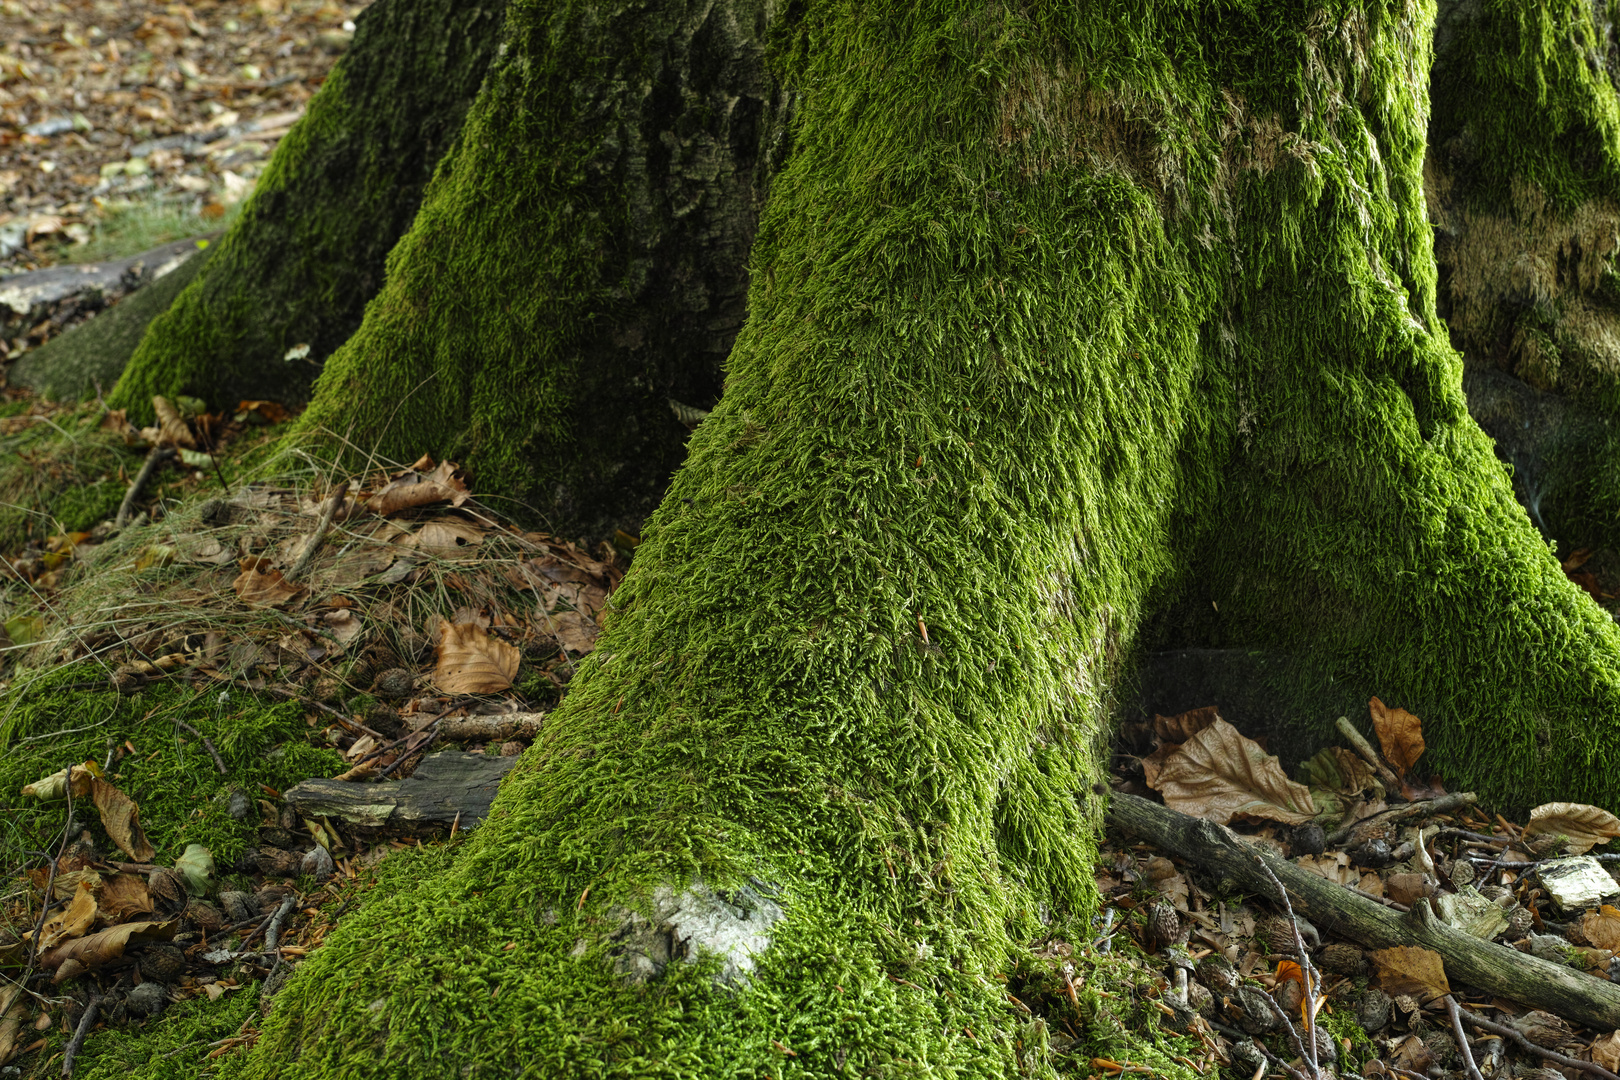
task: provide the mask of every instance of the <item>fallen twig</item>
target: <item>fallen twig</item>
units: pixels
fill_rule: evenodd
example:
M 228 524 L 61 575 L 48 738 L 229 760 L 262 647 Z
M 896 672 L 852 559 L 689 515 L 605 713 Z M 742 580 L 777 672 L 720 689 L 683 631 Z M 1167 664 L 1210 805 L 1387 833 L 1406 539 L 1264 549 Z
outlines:
M 227 769 L 220 756 L 210 739 L 200 733 L 196 728 L 177 718 L 171 718 L 174 723 L 199 739 L 212 758 L 221 776 L 228 775 Z
M 1336 722 L 1336 728 L 1345 737 L 1355 752 L 1361 756 L 1377 773 L 1390 794 L 1398 794 L 1402 789 L 1400 781 L 1378 755 L 1360 732 L 1346 717 L 1341 716 Z
M 296 905 L 296 896 L 288 895 L 282 901 L 269 921 L 265 931 L 265 953 L 277 952 L 279 945 L 279 937 L 284 921 Z
M 1405 804 L 1361 820 L 1337 830 L 1325 839 L 1329 845 L 1341 844 L 1357 833 L 1375 826 L 1389 825 L 1414 818 L 1440 815 L 1477 802 L 1477 796 L 1470 792 L 1448 794 L 1435 799 Z
M 1463 1029 L 1459 1008 L 1452 994 L 1447 993 L 1443 999 L 1447 1007 L 1453 1031 L 1470 1080 L 1484 1080 L 1476 1064 Z
M 1511 1026 L 1497 1023 L 1459 1006 L 1458 1011 L 1463 1019 L 1474 1026 L 1509 1039 L 1522 1048 L 1564 1068 L 1573 1068 L 1607 1080 L 1620 1080 L 1620 1076 L 1596 1063 L 1573 1058 L 1535 1043 Z
M 141 468 L 127 490 L 115 518 L 115 526 L 121 530 L 128 524 L 134 504 L 160 464 L 174 457 L 175 451 L 170 447 L 154 447 L 148 454 Z
M 1288 1014 L 1267 994 L 1266 999 L 1283 1023 L 1296 1050 L 1307 1065 L 1312 1080 L 1320 1077 L 1315 1040 L 1315 1002 L 1317 987 L 1310 961 L 1286 890 L 1256 849 L 1256 861 L 1274 887 L 1288 919 L 1304 981 L 1305 1017 L 1306 1035 L 1303 1043 Z
M 319 547 L 330 527 L 337 510 L 344 503 L 349 487 L 349 480 L 344 480 L 337 485 L 321 515 L 316 528 L 308 544 L 291 570 L 285 577 L 287 581 L 294 581 L 302 575 Z
M 60 1075 L 65 1078 L 72 1076 L 76 1057 L 86 1037 L 93 1026 L 100 1010 L 100 996 L 92 994 L 90 1000 L 86 1006 L 73 1035 L 64 1049 L 64 1056 Z

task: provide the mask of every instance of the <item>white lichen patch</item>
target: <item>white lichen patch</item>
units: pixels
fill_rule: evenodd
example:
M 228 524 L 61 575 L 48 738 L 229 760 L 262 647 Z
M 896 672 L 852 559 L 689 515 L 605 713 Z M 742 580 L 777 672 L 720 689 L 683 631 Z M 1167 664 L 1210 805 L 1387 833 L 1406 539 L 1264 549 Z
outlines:
M 632 982 L 643 983 L 659 976 L 674 959 L 694 960 L 707 953 L 719 956 L 723 965 L 718 977 L 721 983 L 732 986 L 744 986 L 754 967 L 754 958 L 770 947 L 770 930 L 783 916 L 783 910 L 759 883 L 732 890 L 717 890 L 697 881 L 678 894 L 666 885 L 653 890 L 650 913 L 617 907 L 611 914 L 619 924 L 608 936 L 617 970 Z

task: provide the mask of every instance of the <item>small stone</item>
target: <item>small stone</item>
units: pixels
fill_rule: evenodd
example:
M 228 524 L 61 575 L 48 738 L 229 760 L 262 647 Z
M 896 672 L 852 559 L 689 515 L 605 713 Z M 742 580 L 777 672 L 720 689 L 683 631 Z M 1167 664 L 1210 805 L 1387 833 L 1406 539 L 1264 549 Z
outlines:
M 228 814 L 235 820 L 245 820 L 252 812 L 252 802 L 244 792 L 236 788 L 232 788 L 229 793 L 228 804 Z
M 1241 985 L 1228 997 L 1228 1009 L 1234 1021 L 1247 1035 L 1259 1035 L 1271 1030 L 1277 1022 L 1271 1001 L 1263 991 L 1251 986 Z
M 1389 1024 L 1393 1003 L 1389 995 L 1376 987 L 1367 991 L 1355 1008 L 1355 1013 L 1358 1024 L 1369 1033 L 1377 1033 Z
M 141 974 L 144 978 L 158 982 L 169 983 L 177 981 L 185 969 L 185 954 L 180 948 L 167 944 L 151 944 L 141 953 L 138 964 Z
M 391 700 L 402 700 L 411 696 L 415 690 L 415 677 L 411 672 L 403 668 L 390 668 L 378 674 L 373 689 L 378 696 Z
M 251 895 L 240 891 L 226 891 L 219 895 L 220 904 L 232 924 L 245 921 L 256 916 L 258 912 Z
M 1567 940 L 1556 935 L 1530 934 L 1528 938 L 1528 953 L 1541 959 L 1560 964 L 1569 964 L 1574 954 L 1574 950 Z
M 1306 823 L 1293 830 L 1290 839 L 1290 852 L 1296 857 L 1303 855 L 1321 855 L 1325 849 L 1325 834 L 1321 827 L 1314 823 Z
M 127 995 L 125 1004 L 130 1013 L 137 1016 L 148 1017 L 158 1015 L 168 1002 L 168 994 L 160 983 L 149 981 L 133 988 Z
M 262 848 L 258 851 L 256 862 L 258 871 L 268 877 L 287 878 L 298 876 L 301 859 L 300 853 L 274 848 Z

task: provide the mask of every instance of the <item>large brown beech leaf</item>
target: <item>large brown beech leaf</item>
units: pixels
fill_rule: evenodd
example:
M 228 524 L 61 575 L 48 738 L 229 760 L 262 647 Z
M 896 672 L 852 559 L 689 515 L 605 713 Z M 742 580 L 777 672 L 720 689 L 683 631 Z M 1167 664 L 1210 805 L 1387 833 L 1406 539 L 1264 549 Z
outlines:
M 441 619 L 439 623 L 438 657 L 434 675 L 434 682 L 442 692 L 453 694 L 497 693 L 510 687 L 517 673 L 521 657 L 520 649 L 488 635 L 475 624 L 457 624 Z
M 1620 835 L 1620 818 L 1600 808 L 1585 804 L 1565 802 L 1554 802 L 1535 807 L 1530 814 L 1530 821 L 1523 831 L 1526 837 L 1539 834 L 1562 835 L 1566 838 L 1565 851 L 1572 855 L 1579 855 Z
M 1264 749 L 1219 718 L 1194 735 L 1161 764 L 1156 785 L 1168 806 L 1183 813 L 1225 824 L 1237 816 L 1300 825 L 1316 816 L 1309 789 L 1288 779 L 1275 756 L 1265 754 Z
M 1409 993 L 1423 1004 L 1432 1001 L 1450 992 L 1440 953 L 1412 945 L 1373 950 L 1369 955 L 1376 971 L 1379 987 L 1392 997 Z
M 1376 733 L 1383 753 L 1398 774 L 1403 775 L 1414 765 L 1426 748 L 1419 718 L 1404 709 L 1387 707 L 1375 696 L 1369 704 Z
M 113 784 L 97 777 L 93 782 L 91 794 L 100 815 L 102 823 L 108 835 L 121 850 L 134 861 L 142 863 L 149 862 L 155 851 L 146 836 L 140 822 L 138 804 Z
M 93 934 L 67 941 L 40 956 L 40 966 L 46 970 L 54 970 L 68 961 L 75 961 L 91 970 L 107 965 L 121 958 L 130 940 L 167 940 L 173 937 L 178 928 L 178 920 L 160 921 L 139 921 L 119 924 Z

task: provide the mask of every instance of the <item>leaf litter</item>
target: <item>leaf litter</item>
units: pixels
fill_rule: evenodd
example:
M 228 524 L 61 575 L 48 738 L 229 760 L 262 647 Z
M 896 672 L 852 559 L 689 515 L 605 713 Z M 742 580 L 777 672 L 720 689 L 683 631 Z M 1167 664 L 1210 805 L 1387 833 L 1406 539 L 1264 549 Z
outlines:
M 136 698 L 157 683 L 178 683 L 203 691 L 243 689 L 303 704 L 312 742 L 336 748 L 350 766 L 336 778 L 375 787 L 381 800 L 446 741 L 464 758 L 513 760 L 539 732 L 581 658 L 590 653 L 626 562 L 611 545 L 589 553 L 570 541 L 510 526 L 476 500 L 455 463 L 424 460 L 337 483 L 331 473 L 251 485 L 151 521 L 145 514 L 127 529 L 98 528 L 59 543 L 52 581 L 12 579 L 32 601 L 27 643 L 12 640 L 12 693 L 43 670 L 89 661 L 109 673 L 99 685 Z M 334 921 L 321 908 L 361 888 L 375 861 L 423 836 L 360 828 L 331 816 L 305 817 L 271 788 L 256 803 L 237 791 L 232 813 L 259 819 L 259 843 L 218 869 L 208 848 L 194 843 L 170 865 L 157 865 L 136 804 L 93 760 L 38 777 L 14 794 L 57 803 L 79 821 L 93 805 L 105 849 L 87 832 L 26 872 L 0 912 L 0 970 L 9 980 L 43 979 L 49 995 L 0 996 L 0 1064 L 42 1046 L 34 1026 L 73 1024 L 93 993 L 103 995 L 111 1022 L 133 1022 L 186 998 L 216 999 L 294 966 L 320 943 Z M 155 446 L 180 441 L 173 425 L 143 435 Z M 207 733 L 178 718 L 176 722 L 220 760 Z M 250 1045 L 257 1027 L 246 1027 L 226 1049 Z M 176 410 L 172 423 L 193 431 L 199 419 Z M 136 751 L 128 743 L 109 752 L 109 762 Z M 453 822 L 450 835 L 477 822 Z
M 1160 796 L 1166 806 L 1191 816 L 1240 826 L 1246 839 L 1355 894 L 1404 913 L 1422 903 L 1454 929 L 1567 967 L 1596 986 L 1620 979 L 1620 853 L 1594 851 L 1620 836 L 1620 819 L 1597 807 L 1559 801 L 1536 807 L 1522 825 L 1479 809 L 1469 795 L 1447 796 L 1438 777 L 1420 777 L 1424 744 L 1420 718 L 1373 698 L 1363 727 L 1372 728 L 1379 750 L 1358 734 L 1359 748 L 1329 746 L 1301 764 L 1296 780 L 1287 779 L 1278 760 L 1207 707 L 1140 725 L 1152 750 L 1115 758 L 1114 790 Z M 1098 922 L 1101 937 L 1068 948 L 1073 956 L 1126 952 L 1157 977 L 1163 1024 L 1198 1047 L 1184 1062 L 1210 1074 L 1313 1076 L 1304 1048 L 1306 1003 L 1314 1002 L 1317 1077 L 1611 1076 L 1620 1060 L 1620 1029 L 1591 1030 L 1529 1003 L 1493 996 L 1448 978 L 1442 953 L 1417 945 L 1378 948 L 1326 935 L 1262 897 L 1234 895 L 1217 870 L 1110 829 L 1095 873 L 1104 903 Z M 1048 1024 L 1060 1032 L 1063 1002 L 1053 1000 Z M 1297 932 L 1312 962 L 1302 968 L 1293 945 Z M 1566 869 L 1580 862 L 1582 892 Z M 1100 1072 L 1118 1076 L 1128 1063 L 1111 1063 Z

